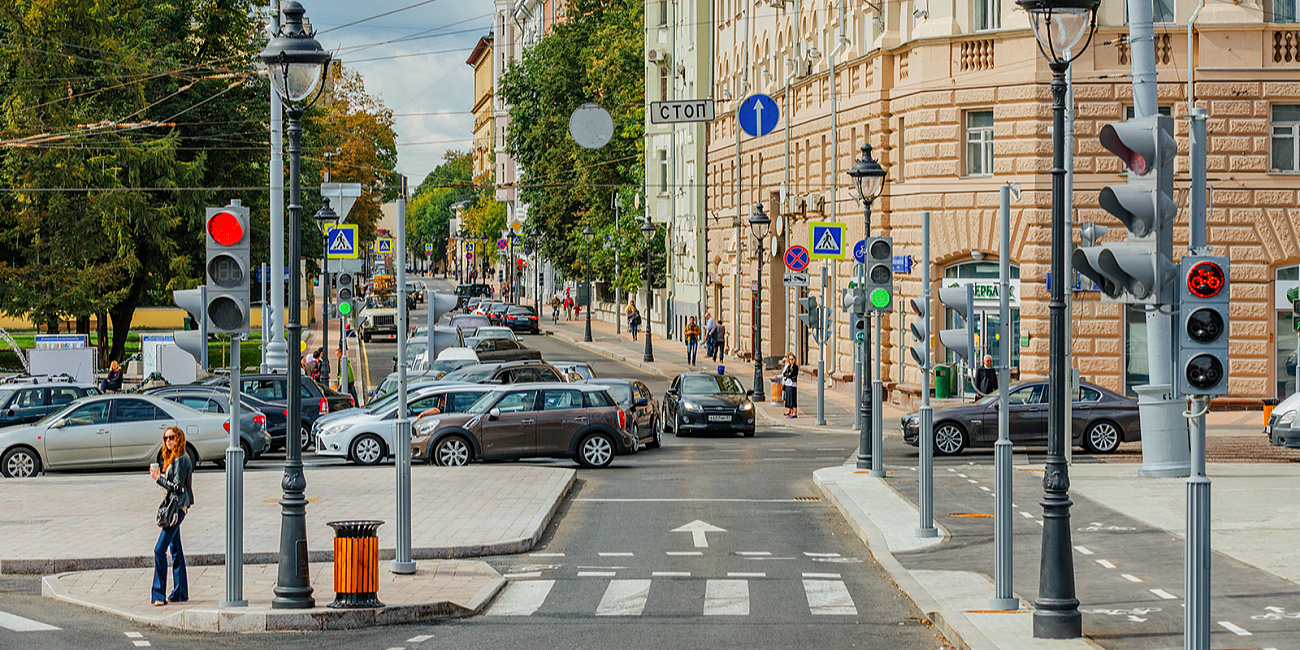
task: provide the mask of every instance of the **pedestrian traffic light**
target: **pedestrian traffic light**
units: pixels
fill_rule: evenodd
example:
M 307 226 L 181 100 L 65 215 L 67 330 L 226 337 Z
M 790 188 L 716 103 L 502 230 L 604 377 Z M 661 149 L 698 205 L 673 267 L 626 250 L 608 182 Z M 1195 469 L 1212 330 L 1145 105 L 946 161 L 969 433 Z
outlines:
M 250 297 L 249 278 L 250 254 L 248 209 L 240 206 L 237 200 L 223 208 L 208 208 L 205 222 L 207 287 L 205 311 L 210 331 L 224 333 L 245 333 L 249 327 Z
M 1293 310 L 1293 326 L 1296 331 L 1300 331 L 1300 299 L 1292 300 Z
M 963 287 L 946 287 L 938 289 L 938 296 L 942 304 L 955 312 L 962 319 L 958 329 L 943 330 L 939 331 L 939 339 L 943 346 L 956 354 L 970 365 L 974 364 L 975 339 L 974 326 L 974 284 L 968 284 Z
M 1127 242 L 1095 245 L 1096 240 L 1103 232 L 1082 233 L 1084 246 L 1072 253 L 1072 267 L 1100 287 L 1104 300 L 1141 304 L 1170 304 L 1173 299 L 1173 283 L 1178 270 L 1169 257 L 1172 250 L 1172 227 L 1178 208 L 1173 199 L 1173 161 L 1178 149 L 1173 134 L 1172 119 L 1167 116 L 1153 116 L 1103 126 L 1099 136 L 1102 146 L 1120 159 L 1127 169 L 1127 185 L 1103 187 L 1099 195 L 1099 205 L 1125 225 L 1129 233 Z
M 866 290 L 862 287 L 851 287 L 842 290 L 841 297 L 841 307 L 842 311 L 847 313 L 864 314 L 867 312 Z
M 355 277 L 350 273 L 338 273 L 335 280 L 336 290 L 336 312 L 339 318 L 350 318 L 354 316 L 356 311 L 355 292 Z
M 818 299 L 814 296 L 797 299 L 800 309 L 799 318 L 808 329 L 815 331 L 819 329 L 820 325 L 820 311 L 818 308 Z
M 1181 259 L 1180 308 L 1180 322 L 1178 346 L 1179 393 L 1185 395 L 1223 395 L 1228 393 L 1229 333 L 1230 318 L 1229 309 L 1230 287 L 1228 257 L 1188 255 Z
M 909 301 L 912 312 L 918 317 L 909 327 L 916 344 L 910 348 L 910 353 L 920 369 L 924 371 L 930 368 L 930 353 L 929 349 L 930 339 L 929 306 L 923 298 L 914 298 Z
M 868 322 L 868 318 L 866 314 L 853 313 L 851 316 L 851 329 L 853 341 L 860 343 L 866 341 Z
M 181 290 L 174 290 L 173 295 L 175 304 L 189 313 L 191 317 L 198 326 L 196 330 L 174 332 L 173 337 L 175 344 L 184 351 L 190 354 L 200 366 L 206 368 L 207 334 L 207 321 L 205 313 L 206 297 L 206 287 L 201 286 L 195 289 Z
M 866 246 L 867 254 L 866 258 L 867 280 L 866 286 L 867 300 L 871 309 L 880 312 L 892 311 L 893 299 L 893 258 L 892 237 L 873 237 L 867 239 Z
M 1096 245 L 1097 241 L 1106 234 L 1110 229 L 1106 226 L 1090 222 L 1085 222 L 1080 225 L 1080 233 L 1081 247 L 1092 247 Z

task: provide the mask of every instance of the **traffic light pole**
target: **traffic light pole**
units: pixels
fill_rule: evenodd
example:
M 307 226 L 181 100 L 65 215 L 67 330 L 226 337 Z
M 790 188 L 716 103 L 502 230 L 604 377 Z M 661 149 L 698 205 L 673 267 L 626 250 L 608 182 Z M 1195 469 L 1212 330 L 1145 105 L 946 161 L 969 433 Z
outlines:
M 816 308 L 823 311 L 819 315 L 816 337 L 818 344 L 818 355 L 817 376 L 818 380 L 816 414 L 815 425 L 822 426 L 826 424 L 825 415 L 825 348 L 828 317 L 822 317 L 828 311 L 820 306 Z M 821 263 L 821 291 L 823 304 L 828 303 L 829 291 L 828 263 Z
M 1211 564 L 1212 560 L 1210 519 L 1211 485 L 1206 475 L 1206 434 L 1205 415 L 1209 408 L 1209 399 L 1203 395 L 1189 398 L 1189 411 L 1184 413 L 1191 425 L 1191 473 L 1186 483 L 1185 578 L 1186 592 L 1184 631 L 1186 650 L 1210 650 L 1210 622 Z
M 1011 186 L 1004 184 L 1000 189 L 999 309 L 998 420 L 998 439 L 994 446 L 995 456 L 995 595 L 990 601 L 990 609 L 1008 611 L 1019 609 L 1019 600 L 1013 593 L 1014 564 L 1012 542 L 1012 499 L 1013 485 L 1012 462 L 1012 444 L 1009 439 L 1009 412 L 1010 358 L 1011 353 L 1009 292 L 1010 286 L 1010 214 L 1009 209 Z
M 921 368 L 922 380 L 922 402 L 919 412 L 920 417 L 918 441 L 920 465 L 918 475 L 919 526 L 916 532 L 917 537 L 926 538 L 937 537 L 938 533 L 933 521 L 933 460 L 934 448 L 933 411 L 931 405 L 931 374 L 933 367 L 931 350 L 929 341 L 932 323 L 931 312 L 930 212 L 925 210 L 922 214 L 922 302 L 925 307 L 925 340 L 919 342 L 925 351 L 924 364 Z
M 861 382 L 854 382 L 859 384 L 857 398 L 859 403 L 860 425 L 860 445 L 856 468 L 872 470 L 872 475 L 883 476 L 883 472 L 874 460 L 876 450 L 872 445 L 872 434 L 873 422 L 871 397 L 867 392 L 868 384 L 867 379 L 870 375 L 871 361 L 871 335 L 870 328 L 864 328 L 864 341 L 860 342 L 861 356 L 861 367 L 854 373 L 862 377 Z M 865 200 L 863 204 L 864 232 L 863 236 L 864 240 L 871 236 L 871 200 Z M 863 268 L 862 275 L 859 279 L 859 286 L 865 286 L 865 265 L 858 265 Z
M 240 355 L 242 334 L 231 334 L 230 339 L 230 367 L 229 440 L 225 455 L 226 491 L 226 539 L 225 570 L 226 598 L 219 602 L 219 607 L 244 607 L 248 604 L 243 595 L 243 475 L 244 453 L 240 443 L 241 402 Z
M 876 311 L 873 315 L 875 331 L 874 343 L 875 347 L 874 364 L 874 375 L 871 387 L 871 426 L 872 444 L 871 467 L 869 476 L 882 478 L 886 476 L 883 466 L 883 427 L 881 403 L 883 395 L 881 356 L 882 358 L 881 343 L 882 337 L 881 332 L 885 311 Z
M 411 424 L 408 411 L 407 371 L 406 356 L 409 316 L 407 308 L 406 269 L 406 208 L 407 178 L 401 175 L 397 209 L 396 240 L 397 307 L 398 407 L 393 455 L 395 459 L 396 473 L 396 504 L 397 534 L 395 556 L 390 565 L 390 569 L 394 574 L 408 575 L 416 573 L 416 563 L 412 560 L 411 535 Z M 430 347 L 427 352 L 431 365 L 437 351 Z M 436 323 L 430 320 L 428 330 L 432 339 Z M 430 294 L 427 298 L 431 307 L 435 298 Z

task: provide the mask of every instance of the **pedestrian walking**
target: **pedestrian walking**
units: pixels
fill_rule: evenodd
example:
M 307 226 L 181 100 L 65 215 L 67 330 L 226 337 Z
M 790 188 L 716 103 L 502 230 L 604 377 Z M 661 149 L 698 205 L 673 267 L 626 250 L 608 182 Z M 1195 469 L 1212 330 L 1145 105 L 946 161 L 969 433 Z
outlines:
M 781 372 L 783 401 L 786 409 L 786 417 L 792 419 L 797 417 L 797 383 L 799 371 L 796 358 L 792 352 L 785 356 L 785 362 Z
M 991 355 L 985 355 L 983 361 L 983 365 L 976 370 L 973 383 L 975 390 L 981 395 L 988 395 L 997 392 L 998 388 L 998 380 L 996 371 L 992 366 L 992 359 Z
M 117 360 L 110 361 L 109 371 L 105 379 L 101 381 L 100 390 L 106 393 L 120 391 L 123 383 L 123 373 Z
M 640 326 L 642 321 L 641 315 L 635 304 L 629 303 L 627 311 L 628 326 L 634 341 L 637 340 Z
M 342 381 L 345 385 L 345 390 L 352 398 L 354 403 L 359 405 L 358 397 L 356 392 L 354 380 L 355 376 L 353 367 L 351 363 L 346 364 L 347 368 L 346 377 L 343 377 L 344 355 L 342 347 L 336 348 L 336 357 L 339 367 L 339 375 Z
M 715 355 L 714 351 L 715 347 L 714 336 L 717 324 L 711 313 L 706 313 L 705 318 L 704 336 L 706 349 L 706 357 L 713 359 Z
M 695 317 L 691 316 L 684 331 L 684 338 L 688 365 L 695 365 L 701 331 Z
M 191 482 L 193 467 L 192 461 L 188 453 L 183 429 L 174 426 L 166 429 L 163 435 L 162 466 L 156 463 L 150 466 L 150 475 L 158 485 L 166 490 L 166 495 L 157 512 L 157 523 L 162 528 L 154 550 L 154 578 L 151 594 L 153 606 L 162 606 L 169 602 L 188 602 L 188 583 L 180 533 L 180 526 L 194 501 Z M 167 555 L 170 551 L 173 570 L 173 589 L 170 595 L 165 597 L 167 578 Z
M 569 288 L 566 288 L 564 301 L 564 305 L 566 316 L 566 320 L 573 320 L 575 304 Z
M 716 324 L 714 331 L 714 360 L 719 363 L 723 362 L 726 336 L 726 329 L 725 324 L 719 321 Z

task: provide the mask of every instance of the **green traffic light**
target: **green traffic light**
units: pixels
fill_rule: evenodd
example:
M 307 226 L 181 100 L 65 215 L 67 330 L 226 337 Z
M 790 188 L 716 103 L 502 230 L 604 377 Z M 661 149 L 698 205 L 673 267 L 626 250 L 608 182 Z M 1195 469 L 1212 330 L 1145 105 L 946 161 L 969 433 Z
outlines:
M 891 297 L 888 290 L 880 288 L 876 288 L 871 293 L 869 299 L 871 304 L 874 308 L 881 309 L 887 308 L 891 303 Z
M 338 306 L 338 312 L 342 315 L 346 316 L 351 314 L 352 310 L 352 306 L 350 302 L 341 302 Z

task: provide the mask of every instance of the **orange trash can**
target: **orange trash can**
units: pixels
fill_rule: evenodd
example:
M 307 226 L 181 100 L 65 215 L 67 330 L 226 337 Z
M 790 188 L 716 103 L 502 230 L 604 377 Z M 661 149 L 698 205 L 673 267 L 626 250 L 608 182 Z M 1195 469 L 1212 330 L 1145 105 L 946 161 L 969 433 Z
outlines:
M 376 520 L 338 521 L 326 523 L 335 530 L 334 549 L 334 586 L 336 598 L 328 607 L 335 608 L 367 608 L 385 606 L 377 598 L 379 582 L 379 550 L 377 530 L 384 522 Z
M 772 403 L 783 403 L 783 383 L 779 378 L 771 381 L 770 386 L 770 394 L 769 401 Z

